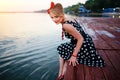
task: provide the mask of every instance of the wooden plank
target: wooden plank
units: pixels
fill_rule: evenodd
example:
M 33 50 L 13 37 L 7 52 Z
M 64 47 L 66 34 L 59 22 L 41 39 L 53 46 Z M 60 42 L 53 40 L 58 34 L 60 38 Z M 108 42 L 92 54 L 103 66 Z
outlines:
M 92 67 L 92 80 L 106 80 L 103 72 L 102 68 L 98 67 Z
M 116 71 L 120 76 L 120 55 L 117 53 L 120 53 L 120 51 L 116 52 L 118 51 L 112 50 L 110 51 L 105 51 L 107 56 L 109 57 L 109 59 L 116 70 Z
M 115 31 L 108 29 L 110 28 L 101 27 L 102 29 L 110 33 L 111 34 L 113 34 L 113 32 L 117 34 L 117 35 L 112 36 L 114 37 L 107 36 L 107 32 L 106 35 L 100 35 L 103 40 L 107 42 L 108 46 L 109 45 L 114 49 L 120 49 L 120 44 L 119 37 L 120 39 L 119 34 L 119 33 L 114 30 Z M 98 32 L 98 34 L 99 34 L 99 33 Z M 119 43 L 119 44 L 118 45 L 118 43 Z
M 113 48 L 111 49 L 120 49 L 120 44 L 118 44 L 119 42 L 106 36 L 107 35 L 101 35 L 102 38 L 106 43 L 107 44 Z
M 106 80 L 120 80 L 119 74 L 116 72 L 116 70 L 109 59 L 109 58 L 113 58 L 111 57 L 106 56 L 106 53 L 104 49 L 104 51 L 102 50 L 98 50 L 99 55 L 105 60 L 106 65 L 103 69 L 102 67 L 104 75 Z
M 83 64 L 80 64 L 76 66 L 76 79 L 74 80 L 85 80 L 84 75 L 84 69 Z
M 112 27 L 110 25 L 107 29 L 103 27 L 104 30 L 106 30 L 115 36 L 117 37 L 112 39 L 120 39 L 119 32 L 120 34 L 120 32 L 116 31 L 120 28 L 116 27 Z
M 84 27 L 86 32 L 90 30 L 88 28 L 92 29 L 95 33 L 96 37 L 97 35 L 97 40 L 94 40 L 95 46 L 96 48 L 101 49 L 112 49 L 112 47 L 106 43 L 106 42 L 96 30 L 98 30 L 98 28 L 102 30 L 104 29 L 100 27 L 97 27 L 97 23 L 93 22 L 90 22 L 90 20 L 84 19 L 84 21 L 80 20 L 78 21 L 83 21 L 79 23 L 82 24 L 86 23 L 85 24 L 87 25 L 81 25 Z M 94 37 L 90 35 L 93 39 L 94 39 Z M 84 22 L 85 23 L 83 23 L 83 22 Z
M 105 41 L 112 47 L 114 48 L 112 49 L 119 50 L 120 50 L 120 42 L 113 40 L 109 41 Z
M 67 62 L 67 70 L 65 75 L 64 80 L 84 80 L 84 75 L 83 66 L 84 65 L 80 64 L 74 67 L 70 65 L 69 66 L 69 62 Z
M 67 64 L 67 70 L 64 77 L 64 80 L 74 80 L 75 78 L 74 73 L 75 75 L 74 68 L 74 67 L 69 65 L 69 61 Z
M 93 80 L 92 77 L 92 67 L 90 67 L 86 65 L 84 65 L 84 72 L 85 80 Z
M 96 41 L 97 44 L 94 45 L 98 45 L 100 46 L 95 48 L 102 49 L 112 49 L 112 47 L 107 44 L 109 43 L 106 43 L 106 42 L 102 37 L 96 30 L 96 29 L 92 27 L 93 28 L 98 39 Z
M 91 25 L 95 26 L 95 28 L 96 26 L 98 31 L 100 27 L 100 30 L 104 30 L 109 32 L 115 36 L 117 37 L 113 39 L 116 40 L 120 41 L 120 35 L 119 37 L 120 31 L 119 32 L 120 26 L 120 19 L 110 19 L 112 18 L 108 19 L 104 18 L 100 18 L 98 19 L 91 19 L 95 22 L 93 23 L 98 23 L 96 25 L 92 24 Z M 109 20 L 111 21 L 108 21 Z

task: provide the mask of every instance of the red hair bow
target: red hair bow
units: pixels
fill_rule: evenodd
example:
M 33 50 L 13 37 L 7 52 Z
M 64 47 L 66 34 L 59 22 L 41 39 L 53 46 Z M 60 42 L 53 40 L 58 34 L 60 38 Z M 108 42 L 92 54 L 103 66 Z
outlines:
M 51 2 L 51 5 L 49 9 L 47 10 L 48 14 L 50 13 L 50 9 L 54 8 L 55 5 L 54 2 Z

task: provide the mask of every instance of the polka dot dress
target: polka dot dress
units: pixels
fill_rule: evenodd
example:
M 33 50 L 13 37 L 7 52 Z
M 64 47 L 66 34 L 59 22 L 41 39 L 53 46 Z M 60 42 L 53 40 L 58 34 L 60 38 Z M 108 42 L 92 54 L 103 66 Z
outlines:
M 104 60 L 98 55 L 94 46 L 94 44 L 91 37 L 87 34 L 86 34 L 78 23 L 71 21 L 67 21 L 63 23 L 66 24 L 70 24 L 77 29 L 82 36 L 83 36 L 84 40 L 82 45 L 77 55 L 77 57 L 78 63 L 83 64 L 90 66 L 100 67 L 104 67 L 105 65 Z M 60 56 L 65 60 L 66 60 L 70 59 L 71 55 L 73 52 L 76 45 L 77 41 L 73 36 L 68 33 L 64 31 L 65 37 L 71 40 L 69 41 L 71 42 L 62 43 L 62 44 L 58 46 L 57 50 Z

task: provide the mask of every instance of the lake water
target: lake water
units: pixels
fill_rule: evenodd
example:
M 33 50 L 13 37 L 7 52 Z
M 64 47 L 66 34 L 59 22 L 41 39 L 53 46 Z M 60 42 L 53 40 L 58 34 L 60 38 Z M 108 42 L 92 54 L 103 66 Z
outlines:
M 55 80 L 57 76 L 58 72 L 59 65 L 58 56 L 57 49 L 56 51 L 57 46 L 63 42 L 61 39 L 61 25 L 57 25 L 53 23 L 48 14 L 38 13 L 0 13 L 0 80 Z

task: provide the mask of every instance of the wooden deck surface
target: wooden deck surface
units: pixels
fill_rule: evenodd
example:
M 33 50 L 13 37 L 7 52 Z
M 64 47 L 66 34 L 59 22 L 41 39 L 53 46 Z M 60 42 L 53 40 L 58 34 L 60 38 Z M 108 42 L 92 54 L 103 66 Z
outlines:
M 106 66 L 102 68 L 94 67 L 89 67 L 85 65 L 80 64 L 75 67 L 71 66 L 68 65 L 67 68 L 67 72 L 66 72 L 64 80 L 120 80 L 120 19 L 116 18 L 112 19 L 113 18 L 81 18 L 83 17 L 77 19 L 77 20 L 81 25 L 85 31 L 87 33 L 93 38 L 95 45 L 96 48 L 100 56 L 105 60 Z

